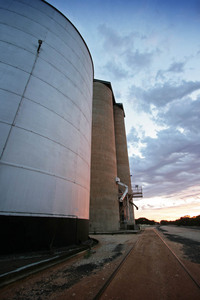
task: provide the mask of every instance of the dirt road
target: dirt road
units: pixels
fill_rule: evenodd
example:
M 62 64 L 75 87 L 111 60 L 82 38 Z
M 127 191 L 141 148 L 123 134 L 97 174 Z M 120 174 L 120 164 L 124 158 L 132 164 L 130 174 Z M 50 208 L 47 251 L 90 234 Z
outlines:
M 154 231 L 154 228 L 148 228 L 143 233 L 136 235 L 110 235 L 94 236 L 99 240 L 99 244 L 96 248 L 81 256 L 75 257 L 67 261 L 40 273 L 33 275 L 26 279 L 6 287 L 0 291 L 0 299 L 21 300 L 50 300 L 54 299 L 65 300 L 69 299 L 84 300 L 91 300 L 95 298 L 99 291 L 104 285 L 131 249 L 131 251 L 112 279 L 107 288 L 99 299 L 118 299 L 129 300 L 133 299 L 163 300 L 167 299 L 174 300 L 178 299 L 185 300 L 193 300 L 200 299 L 200 290 L 191 279 L 170 251 Z M 177 238 L 177 229 L 170 229 L 163 228 L 160 233 L 167 243 L 189 269 L 200 284 L 200 264 L 198 260 L 198 250 L 200 245 L 196 244 L 195 256 L 187 255 L 192 253 L 193 245 L 190 240 L 183 240 L 183 236 Z M 170 239 L 167 238 L 171 232 Z
M 174 299 L 200 299 L 200 290 L 194 283 L 179 263 L 153 230 L 152 228 L 144 232 L 133 251 L 131 253 L 100 299 L 132 299 L 136 300 L 143 299 L 155 300 Z

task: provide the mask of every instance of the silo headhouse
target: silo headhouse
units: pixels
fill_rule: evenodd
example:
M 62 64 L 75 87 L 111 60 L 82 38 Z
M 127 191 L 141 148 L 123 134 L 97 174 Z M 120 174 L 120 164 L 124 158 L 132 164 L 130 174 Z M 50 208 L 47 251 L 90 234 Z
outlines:
M 91 137 L 92 115 L 93 62 L 87 46 L 78 31 L 68 19 L 57 10 L 46 2 L 41 0 L 0 0 L 0 23 L 1 31 L 0 54 L 0 179 L 0 209 L 1 251 L 8 252 L 67 245 L 88 239 L 90 178 Z

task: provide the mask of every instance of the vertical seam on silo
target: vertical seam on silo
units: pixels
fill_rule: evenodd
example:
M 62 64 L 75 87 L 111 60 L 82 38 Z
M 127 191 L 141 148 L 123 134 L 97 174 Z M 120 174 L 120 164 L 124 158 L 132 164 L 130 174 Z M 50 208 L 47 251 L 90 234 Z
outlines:
M 37 61 L 37 59 L 39 55 L 38 51 L 36 54 L 36 56 L 30 73 L 26 84 L 23 92 L 16 112 L 12 123 L 7 137 L 1 154 L 0 159 L 1 160 L 5 151 L 6 147 L 8 143 L 9 138 L 11 134 L 12 130 L 15 125 L 16 119 L 22 103 L 24 98 L 24 96 L 31 78 L 33 71 Z

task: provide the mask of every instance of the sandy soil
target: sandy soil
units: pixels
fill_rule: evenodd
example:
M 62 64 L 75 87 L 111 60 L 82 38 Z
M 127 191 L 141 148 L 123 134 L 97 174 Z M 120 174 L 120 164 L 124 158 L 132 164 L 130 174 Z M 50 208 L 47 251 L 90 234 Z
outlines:
M 100 235 L 90 236 L 99 240 L 99 244 L 91 250 L 88 250 L 84 255 L 76 256 L 76 257 L 40 273 L 29 277 L 25 280 L 23 280 L 4 288 L 0 292 L 0 299 L 32 300 L 55 299 L 92 299 L 96 294 L 110 275 L 118 265 L 126 254 L 139 238 L 141 234 L 125 234 L 121 235 Z
M 200 299 L 200 291 L 191 280 L 163 243 L 155 233 L 151 227 L 140 234 L 134 235 L 100 235 L 90 236 L 99 240 L 98 246 L 76 257 L 40 273 L 2 289 L 0 292 L 0 299 L 40 300 L 47 299 L 78 299 L 88 300 L 93 299 L 103 285 L 120 263 L 129 250 L 134 247 L 118 273 L 102 297 L 102 299 L 135 299 L 161 300 L 168 299 L 172 300 L 181 299 Z M 175 232 L 160 228 L 159 232 L 178 257 L 180 257 L 196 279 L 200 281 L 200 258 L 199 254 L 200 246 L 197 241 L 189 239 L 179 235 Z
M 195 300 L 200 299 L 200 290 L 188 276 L 181 266 L 168 249 L 152 229 L 149 229 L 144 232 L 136 246 L 128 258 L 123 265 L 119 272 L 104 293 L 100 299 L 132 299 L 136 300 L 143 299 L 155 300 L 166 299 L 174 299 L 172 300 L 180 299 L 187 300 L 191 299 Z
M 196 229 L 172 226 L 162 226 L 159 231 L 159 233 L 174 252 L 181 260 L 188 269 L 191 274 L 199 284 L 200 286 L 200 228 Z

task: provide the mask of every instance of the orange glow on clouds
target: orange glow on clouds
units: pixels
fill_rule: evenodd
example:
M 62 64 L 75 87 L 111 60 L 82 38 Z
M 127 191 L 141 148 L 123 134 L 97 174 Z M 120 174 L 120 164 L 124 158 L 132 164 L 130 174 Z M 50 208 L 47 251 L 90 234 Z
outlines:
M 194 186 L 174 195 L 169 195 L 169 197 L 162 197 L 158 198 L 158 197 L 142 199 L 138 201 L 134 201 L 139 208 L 139 210 L 135 210 L 135 218 L 144 217 L 148 219 L 157 221 L 158 222 L 162 220 L 175 220 L 187 215 L 190 215 L 191 218 L 195 216 L 200 215 L 200 190 L 198 186 Z
M 192 204 L 186 204 L 188 205 L 177 207 L 177 206 L 166 208 L 146 209 L 140 210 L 135 211 L 135 218 L 145 217 L 145 218 L 159 222 L 162 220 L 166 220 L 170 221 L 171 220 L 175 220 L 186 215 L 190 215 L 190 217 L 200 215 L 200 205 L 195 206 Z

